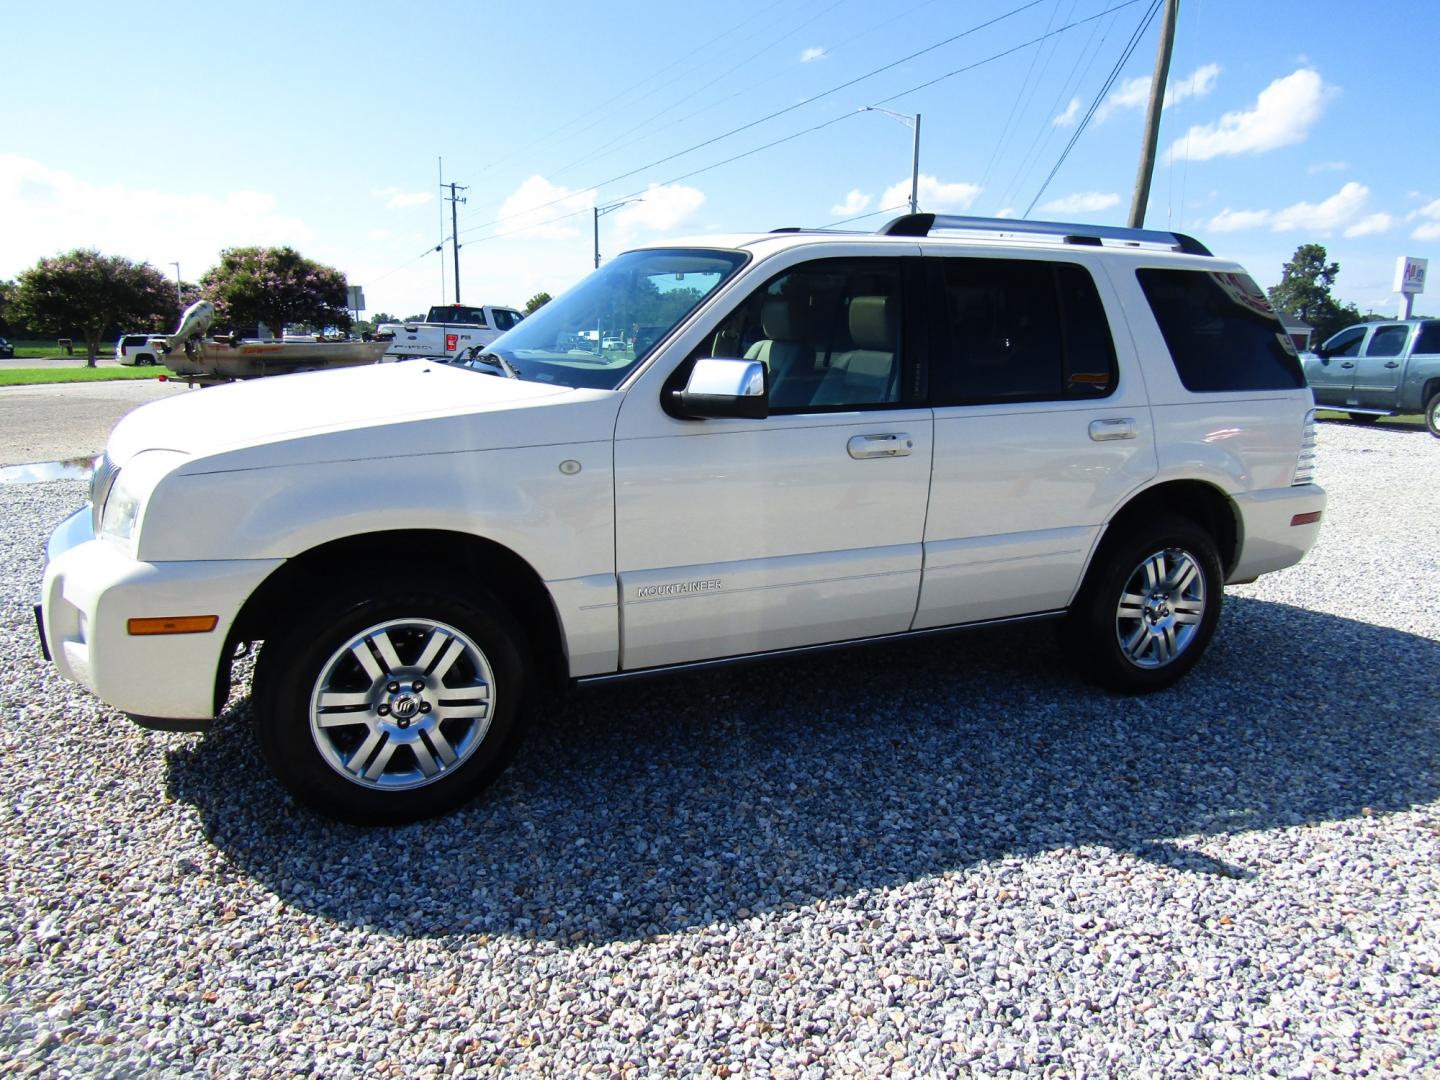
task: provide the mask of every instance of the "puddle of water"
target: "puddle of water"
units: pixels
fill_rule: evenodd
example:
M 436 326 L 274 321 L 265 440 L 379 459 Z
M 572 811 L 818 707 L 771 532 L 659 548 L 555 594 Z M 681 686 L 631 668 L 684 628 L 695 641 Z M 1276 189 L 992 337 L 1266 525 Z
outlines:
M 38 483 L 66 479 L 88 480 L 93 470 L 94 459 L 90 457 L 79 457 L 64 460 L 0 467 L 0 484 Z

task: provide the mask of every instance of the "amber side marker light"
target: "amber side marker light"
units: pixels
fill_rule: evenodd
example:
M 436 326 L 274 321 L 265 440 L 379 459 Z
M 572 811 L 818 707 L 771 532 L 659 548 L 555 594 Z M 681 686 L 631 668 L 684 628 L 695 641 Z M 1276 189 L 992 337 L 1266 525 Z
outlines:
M 212 615 L 191 616 L 132 618 L 127 621 L 128 633 L 133 636 L 167 635 L 180 634 L 203 633 L 213 631 L 218 623 L 218 616 Z
M 1316 523 L 1321 519 L 1321 512 L 1319 511 L 1297 514 L 1292 517 L 1290 524 L 1292 527 Z

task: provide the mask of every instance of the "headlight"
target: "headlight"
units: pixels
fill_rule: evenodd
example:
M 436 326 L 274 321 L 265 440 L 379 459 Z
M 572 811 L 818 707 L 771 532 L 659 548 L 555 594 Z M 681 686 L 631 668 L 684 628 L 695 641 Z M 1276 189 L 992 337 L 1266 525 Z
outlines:
M 163 477 L 187 459 L 187 455 L 176 451 L 152 450 L 139 453 L 117 472 L 99 513 L 100 526 L 97 534 L 111 539 L 128 543 L 133 539 L 145 502 Z

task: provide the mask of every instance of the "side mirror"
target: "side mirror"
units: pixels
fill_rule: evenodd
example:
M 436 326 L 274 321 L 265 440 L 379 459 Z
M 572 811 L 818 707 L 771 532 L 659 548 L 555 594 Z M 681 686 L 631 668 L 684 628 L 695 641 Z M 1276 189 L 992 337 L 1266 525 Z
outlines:
M 1311 350 L 1322 362 L 1326 361 L 1330 358 L 1331 354 L 1323 345 L 1316 345 Z
M 701 358 L 696 361 L 685 387 L 673 392 L 667 411 L 681 418 L 734 418 L 763 419 L 768 417 L 768 393 L 766 368 L 760 361 L 726 358 Z

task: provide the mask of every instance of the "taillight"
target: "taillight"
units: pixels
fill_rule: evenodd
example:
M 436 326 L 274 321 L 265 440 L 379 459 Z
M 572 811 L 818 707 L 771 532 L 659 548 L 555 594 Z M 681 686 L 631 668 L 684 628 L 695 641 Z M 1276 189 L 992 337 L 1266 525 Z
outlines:
M 445 340 L 446 352 L 454 352 L 458 347 L 459 336 L 455 333 L 447 333 Z
M 1308 485 L 1314 482 L 1314 478 L 1317 454 L 1316 449 L 1316 435 L 1315 410 L 1311 409 L 1306 413 L 1302 428 L 1301 448 L 1293 480 L 1292 486 Z

